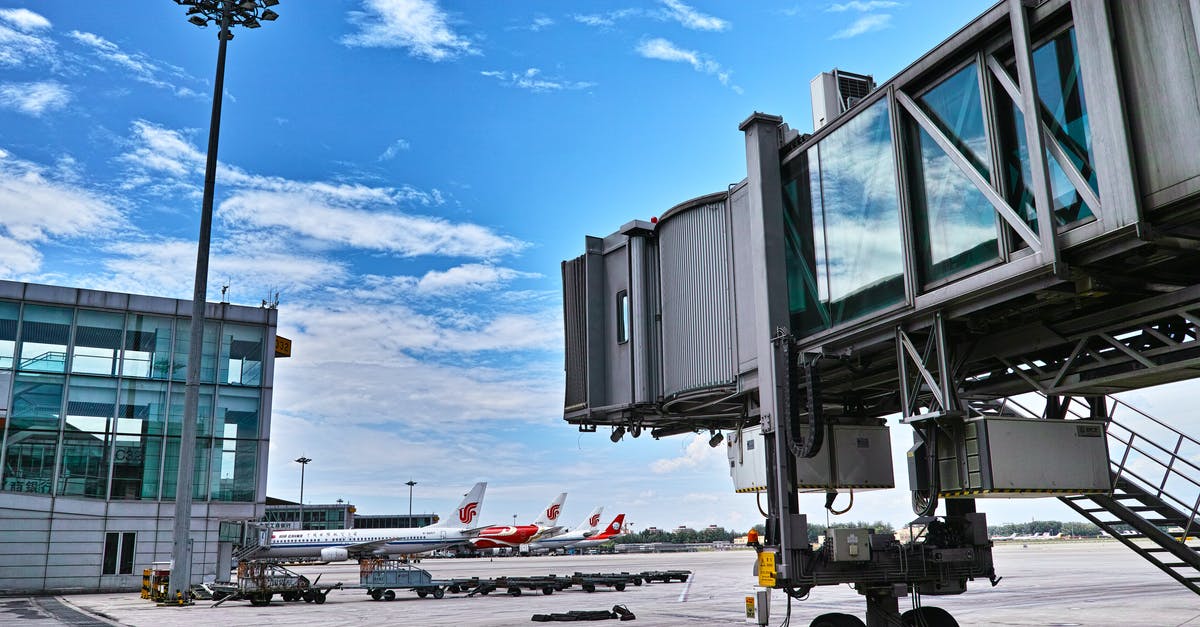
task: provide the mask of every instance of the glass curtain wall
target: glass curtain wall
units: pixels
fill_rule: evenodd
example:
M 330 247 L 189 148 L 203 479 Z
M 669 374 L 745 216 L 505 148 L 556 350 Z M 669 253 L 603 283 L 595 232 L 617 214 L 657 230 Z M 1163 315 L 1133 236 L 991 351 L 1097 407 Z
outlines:
M 941 280 L 999 259 L 998 219 L 991 204 L 927 132 L 910 118 L 906 126 L 909 137 L 908 165 L 911 206 L 913 211 L 920 277 L 925 284 Z M 920 97 L 917 102 L 938 128 L 986 181 L 991 179 L 989 150 L 977 64 L 971 63 L 944 80 Z
M 4 443 L 0 490 L 120 500 L 173 499 L 182 420 L 189 320 L 180 318 L 46 306 L 0 301 L 0 376 L 12 381 L 7 420 L 0 420 Z M 204 333 L 197 448 L 195 454 L 194 499 L 253 502 L 256 493 L 266 329 L 259 326 L 208 321 Z
M 1040 113 L 1052 136 L 1064 150 L 1072 164 L 1078 169 L 1094 192 L 1098 190 L 1090 129 L 1083 86 L 1081 80 L 1074 28 L 1069 28 L 1033 49 L 1033 63 L 1041 109 Z M 1002 136 L 1003 164 L 1009 204 L 1020 208 L 1019 212 L 1036 232 L 1038 227 L 1033 195 L 1029 188 L 1031 171 L 1024 127 L 1024 116 L 1014 103 L 1006 102 L 997 107 Z M 1057 226 L 1073 225 L 1092 219 L 1095 215 L 1075 189 L 1056 160 L 1047 152 L 1046 157 L 1050 178 L 1052 212 Z M 1015 76 L 1015 71 L 1010 64 L 1008 73 Z
M 794 332 L 806 333 L 840 324 L 905 301 L 903 249 L 888 100 L 881 99 L 832 132 L 802 158 L 786 163 L 783 173 L 789 295 Z

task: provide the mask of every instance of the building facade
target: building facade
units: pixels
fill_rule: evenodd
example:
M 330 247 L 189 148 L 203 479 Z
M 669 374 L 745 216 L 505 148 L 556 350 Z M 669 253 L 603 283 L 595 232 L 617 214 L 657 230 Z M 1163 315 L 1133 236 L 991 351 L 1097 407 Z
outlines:
M 0 594 L 138 589 L 143 568 L 171 559 L 173 519 L 189 338 L 191 303 L 184 300 L 0 281 Z M 194 580 L 211 579 L 232 548 L 234 526 L 221 521 L 259 519 L 264 512 L 277 309 L 210 303 L 206 308 L 193 495 Z

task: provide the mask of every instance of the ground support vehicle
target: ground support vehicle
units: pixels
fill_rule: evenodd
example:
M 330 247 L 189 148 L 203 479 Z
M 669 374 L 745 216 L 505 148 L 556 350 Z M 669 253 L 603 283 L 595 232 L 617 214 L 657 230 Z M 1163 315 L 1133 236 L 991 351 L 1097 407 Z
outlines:
M 273 562 L 265 560 L 241 561 L 238 566 L 236 582 L 227 584 L 212 584 L 209 589 L 215 602 L 213 608 L 229 600 L 248 600 L 254 606 L 269 605 L 275 594 L 279 594 L 283 601 L 302 601 L 320 604 L 324 603 L 329 591 L 342 587 L 341 583 L 328 586 L 318 586 L 319 579 L 311 581 L 306 577 Z
M 657 581 L 664 583 L 668 583 L 673 581 L 684 582 L 691 576 L 692 572 L 688 570 L 668 570 L 666 571 L 644 571 L 640 574 L 642 581 L 649 583 Z
M 419 598 L 430 596 L 436 599 L 443 598 L 446 591 L 447 581 L 434 580 L 429 572 L 413 565 L 408 560 L 394 559 L 362 559 L 360 563 L 360 577 L 358 586 L 342 586 L 346 589 L 365 589 L 374 601 L 391 601 L 396 599 L 396 589 L 406 589 L 415 591 Z

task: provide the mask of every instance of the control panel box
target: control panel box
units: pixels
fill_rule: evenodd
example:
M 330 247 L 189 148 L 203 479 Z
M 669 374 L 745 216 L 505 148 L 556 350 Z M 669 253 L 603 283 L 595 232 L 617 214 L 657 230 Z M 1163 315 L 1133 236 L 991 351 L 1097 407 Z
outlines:
M 828 427 L 821 450 L 812 458 L 796 458 L 796 484 L 800 492 L 824 492 L 830 490 L 865 490 L 894 488 L 894 478 L 889 427 L 885 425 L 834 425 Z M 766 442 L 759 427 L 729 433 L 726 439 L 731 476 L 736 492 L 743 493 L 766 491 Z
M 1009 417 L 976 417 L 950 428 L 951 438 L 941 438 L 938 448 L 939 480 L 942 495 L 946 497 L 1041 497 L 1050 494 L 1105 493 L 1111 491 L 1110 466 L 1104 422 L 1089 420 L 1051 420 Z
M 830 559 L 835 562 L 854 562 L 870 560 L 870 538 L 871 530 L 867 528 L 831 528 L 826 530 L 826 544 L 829 548 Z

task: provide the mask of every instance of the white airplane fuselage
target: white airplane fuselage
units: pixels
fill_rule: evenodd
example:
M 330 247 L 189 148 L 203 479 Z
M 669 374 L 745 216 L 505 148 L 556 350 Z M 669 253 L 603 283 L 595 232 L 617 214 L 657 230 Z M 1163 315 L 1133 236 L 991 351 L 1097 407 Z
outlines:
M 311 530 L 299 531 L 281 530 L 272 532 L 270 548 L 265 548 L 256 553 L 254 557 L 321 557 L 322 549 L 342 549 L 368 542 L 382 542 L 369 553 L 377 555 L 409 555 L 427 552 L 465 543 L 472 537 L 458 528 L 386 528 L 375 529 Z

